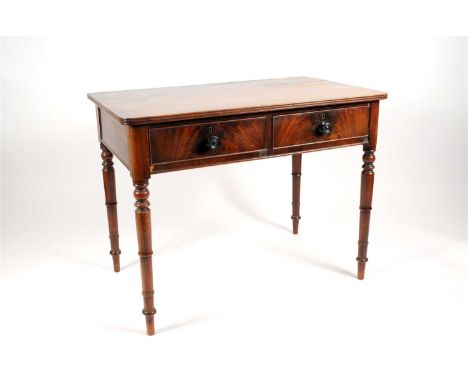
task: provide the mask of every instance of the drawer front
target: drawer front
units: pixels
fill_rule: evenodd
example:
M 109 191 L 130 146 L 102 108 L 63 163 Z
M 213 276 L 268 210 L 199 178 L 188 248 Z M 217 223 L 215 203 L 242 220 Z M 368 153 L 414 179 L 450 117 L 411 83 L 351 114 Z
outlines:
M 365 105 L 361 106 L 332 109 L 302 113 L 278 115 L 273 117 L 273 149 L 283 147 L 296 146 L 343 139 L 367 136 L 369 129 L 369 106 Z
M 258 117 L 233 120 L 177 126 L 150 129 L 149 133 L 151 152 L 151 160 L 152 164 L 164 163 L 206 158 L 234 154 L 259 151 L 264 150 L 266 146 L 266 117 Z

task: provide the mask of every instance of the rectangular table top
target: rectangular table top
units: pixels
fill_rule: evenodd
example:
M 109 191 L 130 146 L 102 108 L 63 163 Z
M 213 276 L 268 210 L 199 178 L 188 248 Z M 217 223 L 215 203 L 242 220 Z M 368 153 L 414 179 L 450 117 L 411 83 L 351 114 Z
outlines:
M 387 98 L 387 94 L 381 91 L 373 90 L 307 77 L 294 77 L 288 78 L 236 82 L 148 89 L 92 93 L 88 94 L 88 98 L 98 106 L 112 115 L 122 124 L 136 125 L 193 119 L 214 117 L 293 109 L 297 108 L 371 101 Z

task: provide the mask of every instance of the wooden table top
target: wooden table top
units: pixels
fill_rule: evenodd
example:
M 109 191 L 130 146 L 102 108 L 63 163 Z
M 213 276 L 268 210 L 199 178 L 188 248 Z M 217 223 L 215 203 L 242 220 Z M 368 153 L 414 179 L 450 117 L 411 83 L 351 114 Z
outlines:
M 123 124 L 135 125 L 242 114 L 328 105 L 373 101 L 387 98 L 387 94 L 383 92 L 306 77 L 287 78 L 224 83 L 149 89 L 91 93 L 87 95 L 95 104 L 112 115 Z

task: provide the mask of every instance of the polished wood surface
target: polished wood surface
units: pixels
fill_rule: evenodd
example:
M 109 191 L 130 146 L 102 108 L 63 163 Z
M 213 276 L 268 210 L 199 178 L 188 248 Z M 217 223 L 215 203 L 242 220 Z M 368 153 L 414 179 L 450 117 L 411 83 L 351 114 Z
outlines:
M 287 155 L 295 153 L 366 143 L 369 132 L 369 122 L 370 102 L 337 106 L 303 109 L 298 113 L 293 111 L 271 112 L 251 115 L 247 118 L 223 117 L 181 122 L 145 125 L 129 130 L 148 131 L 150 138 L 151 164 L 150 173 L 158 173 L 265 158 L 270 156 Z M 331 133 L 326 136 L 317 136 L 315 131 L 324 116 L 332 125 Z M 211 134 L 210 129 L 222 137 L 219 147 L 214 150 L 207 150 L 206 141 Z
M 100 121 L 100 132 L 101 140 L 107 147 L 111 147 L 116 157 L 128 168 L 130 168 L 130 162 L 128 144 L 129 126 L 121 124 L 106 112 L 102 110 L 98 109 Z
M 378 124 L 379 100 L 386 98 L 386 93 L 302 77 L 295 78 L 209 85 L 90 94 L 90 98 L 96 103 L 99 139 L 101 143 L 104 184 L 114 270 L 119 272 L 119 244 L 113 154 L 129 169 L 134 187 L 135 213 L 142 284 L 143 308 L 148 336 L 155 334 L 155 316 L 153 281 L 151 216 L 148 184 L 152 174 L 286 155 L 292 155 L 292 213 L 293 233 L 298 234 L 300 214 L 300 197 L 302 153 L 361 144 L 364 150 L 361 183 L 360 213 L 358 251 L 358 280 L 364 278 L 366 264 L 374 179 L 374 166 Z
M 91 93 L 87 96 L 100 108 L 106 111 L 122 124 L 136 125 L 234 115 L 320 106 L 372 101 L 383 99 L 388 95 L 384 92 L 357 87 L 306 77 L 287 78 L 224 83 L 136 90 L 128 90 L 108 92 Z
M 273 148 L 277 148 L 301 145 L 317 142 L 321 142 L 329 140 L 338 140 L 356 137 L 364 137 L 368 135 L 369 123 L 369 105 L 364 106 L 343 108 L 329 109 L 318 111 L 293 114 L 279 115 L 273 117 Z M 330 134 L 320 136 L 315 133 L 316 127 L 320 124 L 322 120 L 328 120 L 332 125 L 332 129 Z
M 221 121 L 216 121 L 200 124 L 192 124 L 174 127 L 156 128 L 150 130 L 151 162 L 154 164 L 179 161 L 223 155 L 257 151 L 265 149 L 265 145 L 266 117 L 256 117 L 237 120 Z M 217 136 L 219 142 L 216 148 L 209 147 L 209 139 Z

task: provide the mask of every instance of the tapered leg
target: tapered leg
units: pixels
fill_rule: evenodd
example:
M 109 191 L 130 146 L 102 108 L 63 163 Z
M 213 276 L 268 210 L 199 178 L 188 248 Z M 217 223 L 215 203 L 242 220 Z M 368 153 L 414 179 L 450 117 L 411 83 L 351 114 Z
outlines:
M 301 172 L 301 168 L 302 154 L 293 154 L 292 157 L 292 214 L 291 218 L 293 223 L 293 234 L 298 234 L 298 230 L 300 215 L 300 194 Z
M 152 268 L 152 254 L 153 256 L 152 245 L 151 217 L 149 197 L 148 180 L 143 181 L 134 181 L 135 210 L 136 224 L 138 243 L 138 252 L 140 259 L 140 264 L 142 284 L 142 292 L 144 303 L 143 313 L 146 319 L 147 335 L 154 335 L 155 331 L 154 324 L 154 316 L 156 312 L 154 305 L 153 275 Z
M 118 227 L 117 204 L 115 178 L 115 173 L 113 163 L 113 155 L 104 144 L 101 143 L 101 155 L 103 168 L 102 169 L 105 194 L 105 198 L 107 210 L 110 243 L 111 247 L 110 254 L 112 255 L 114 269 L 115 273 L 120 271 L 120 256 Z
M 372 207 L 372 201 L 374 178 L 374 166 L 375 156 L 374 154 L 375 150 L 368 147 L 364 146 L 363 164 L 362 168 L 361 181 L 360 213 L 359 237 L 358 246 L 358 255 L 356 259 L 358 262 L 358 274 L 357 276 L 359 280 L 364 280 L 366 262 L 368 261 L 367 255 L 368 239 L 370 222 L 370 218 Z

